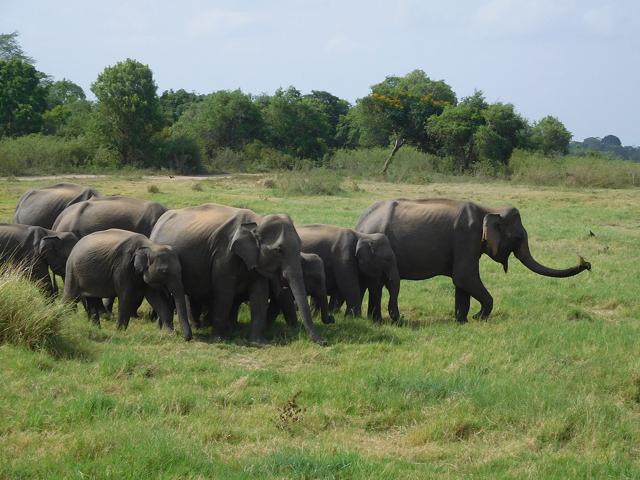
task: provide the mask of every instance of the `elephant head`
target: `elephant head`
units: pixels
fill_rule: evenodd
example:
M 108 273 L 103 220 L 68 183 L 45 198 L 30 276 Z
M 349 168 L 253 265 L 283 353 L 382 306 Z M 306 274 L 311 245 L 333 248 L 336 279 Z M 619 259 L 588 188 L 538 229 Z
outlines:
M 182 270 L 180 261 L 177 255 L 170 246 L 157 245 L 139 247 L 134 254 L 134 268 L 136 272 L 141 275 L 146 284 L 155 289 L 164 290 L 168 290 L 174 298 L 176 308 L 182 327 L 184 336 L 186 340 L 190 340 L 192 336 L 190 325 L 188 321 L 184 288 L 182 282 Z
M 34 246 L 41 257 L 43 257 L 53 272 L 55 274 L 64 277 L 67 260 L 73 248 L 78 241 L 78 237 L 74 234 L 70 232 L 54 232 L 43 237 L 38 241 L 38 245 Z
M 277 282 L 283 280 L 288 284 L 297 306 L 302 315 L 305 328 L 312 339 L 317 342 L 322 341 L 313 326 L 302 270 L 300 253 L 301 249 L 301 242 L 291 219 L 288 215 L 268 215 L 260 218 L 257 222 L 243 223 L 237 222 L 228 248 L 241 258 L 248 270 L 256 270 L 259 274 Z
M 484 216 L 482 238 L 483 252 L 488 254 L 492 259 L 502 264 L 506 273 L 508 269 L 508 259 L 511 253 L 515 254 L 516 258 L 530 270 L 541 275 L 552 277 L 568 277 L 573 276 L 583 271 L 591 269 L 591 264 L 580 257 L 580 264 L 574 267 L 563 269 L 555 269 L 547 267 L 537 262 L 533 257 L 529 249 L 527 232 L 521 222 L 519 211 L 515 208 L 509 208 L 497 213 L 489 213 Z
M 366 275 L 382 280 L 389 292 L 390 297 L 388 309 L 392 320 L 398 321 L 400 317 L 397 302 L 400 286 L 400 278 L 395 255 L 387 236 L 380 233 L 367 234 L 359 233 L 359 239 L 356 245 L 356 255 L 359 270 Z

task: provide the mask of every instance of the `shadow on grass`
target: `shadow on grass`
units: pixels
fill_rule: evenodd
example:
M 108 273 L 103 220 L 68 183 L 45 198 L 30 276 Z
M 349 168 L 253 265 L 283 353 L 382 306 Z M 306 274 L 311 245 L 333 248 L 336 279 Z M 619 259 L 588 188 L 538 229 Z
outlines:
M 48 353 L 54 358 L 58 360 L 77 360 L 83 362 L 89 362 L 95 360 L 95 355 L 83 339 L 77 338 L 67 337 L 63 335 L 57 335 L 50 339 L 44 349 Z
M 336 323 L 329 325 L 321 324 L 317 318 L 314 324 L 316 330 L 330 345 L 339 343 L 348 344 L 387 343 L 399 344 L 404 342 L 402 331 L 402 327 L 390 324 L 376 324 L 365 318 L 347 318 L 336 314 Z M 248 341 L 250 334 L 250 322 L 241 322 L 236 326 L 229 337 L 222 339 L 212 335 L 210 327 L 193 329 L 193 340 L 209 344 L 225 344 L 243 346 L 261 346 L 261 344 Z M 294 326 L 289 326 L 279 318 L 267 331 L 265 345 L 278 345 L 283 346 L 299 340 L 310 340 L 301 322 Z

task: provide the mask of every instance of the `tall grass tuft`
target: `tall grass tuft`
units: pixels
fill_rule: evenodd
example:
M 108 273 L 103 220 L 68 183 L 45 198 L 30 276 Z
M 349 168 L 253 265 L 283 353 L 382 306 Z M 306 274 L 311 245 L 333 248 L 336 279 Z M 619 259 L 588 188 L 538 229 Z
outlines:
M 31 349 L 39 349 L 51 346 L 59 335 L 63 318 L 70 313 L 67 306 L 47 298 L 44 292 L 34 283 L 27 278 L 27 271 L 25 267 L 10 265 L 5 265 L 0 268 L 0 344 L 4 343 L 25 346 Z
M 278 174 L 273 180 L 273 188 L 277 189 L 283 196 L 316 195 L 337 195 L 345 193 L 341 186 L 342 180 L 342 176 L 337 172 L 325 169 L 316 168 L 309 170 L 289 171 Z

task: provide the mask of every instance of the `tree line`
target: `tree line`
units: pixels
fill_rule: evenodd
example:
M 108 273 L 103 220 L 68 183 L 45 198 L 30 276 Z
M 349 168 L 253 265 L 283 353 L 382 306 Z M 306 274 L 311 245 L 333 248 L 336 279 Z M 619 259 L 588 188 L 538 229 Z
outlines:
M 183 89 L 163 91 L 160 96 L 150 67 L 132 59 L 127 59 L 105 68 L 90 86 L 96 101 L 88 100 L 82 88 L 68 79 L 55 80 L 35 68 L 34 61 L 22 51 L 15 33 L 0 35 L 0 139 L 34 135 L 73 141 L 83 148 L 75 158 L 76 166 L 167 168 L 182 172 L 196 172 L 222 152 L 230 150 L 266 162 L 266 168 L 295 168 L 304 163 L 322 165 L 336 150 L 389 146 L 390 154 L 382 168 L 386 171 L 397 151 L 404 145 L 450 159 L 453 170 L 465 171 L 479 162 L 506 166 L 515 148 L 542 152 L 547 155 L 563 155 L 569 151 L 571 134 L 557 118 L 549 115 L 531 124 L 509 103 L 489 103 L 481 91 L 460 99 L 445 81 L 432 79 L 421 70 L 415 70 L 403 76 L 389 76 L 371 87 L 368 94 L 353 104 L 326 91 L 314 90 L 305 95 L 293 86 L 278 89 L 272 94 L 253 95 L 239 90 L 222 90 L 200 95 Z

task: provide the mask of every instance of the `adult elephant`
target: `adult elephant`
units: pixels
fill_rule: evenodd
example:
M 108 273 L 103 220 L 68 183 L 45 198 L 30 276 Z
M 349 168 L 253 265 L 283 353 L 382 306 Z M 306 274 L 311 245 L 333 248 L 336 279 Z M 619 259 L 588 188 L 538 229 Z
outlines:
M 81 239 L 73 249 L 68 259 L 63 300 L 68 301 L 76 301 L 83 299 L 92 320 L 99 325 L 99 306 L 102 298 L 118 297 L 119 303 L 118 328 L 126 329 L 130 318 L 145 297 L 158 314 L 160 326 L 164 325 L 173 331 L 173 302 L 181 322 L 185 339 L 190 340 L 192 336 L 187 314 L 184 290 L 182 283 L 182 269 L 178 256 L 170 247 L 152 242 L 145 235 L 118 229 L 110 229 L 87 235 Z M 173 296 L 174 302 L 170 301 L 167 291 Z
M 141 200 L 124 196 L 109 196 L 107 197 L 99 197 L 73 204 L 60 213 L 53 225 L 53 230 L 60 231 L 69 231 L 74 233 L 80 238 L 92 233 L 113 228 L 125 230 L 149 236 L 156 222 L 167 210 L 163 205 L 157 202 Z
M 68 232 L 56 232 L 37 226 L 17 224 L 0 224 L 0 262 L 12 262 L 25 266 L 31 279 L 42 283 L 49 293 L 53 294 L 55 290 L 49 276 L 49 267 L 56 274 L 64 278 L 66 262 L 72 249 L 79 239 L 73 234 Z
M 302 252 L 318 254 L 324 263 L 327 289 L 327 293 L 332 296 L 332 307 L 338 306 L 346 300 L 348 314 L 360 317 L 362 298 L 365 288 L 381 292 L 382 285 L 385 285 L 389 292 L 388 310 L 391 318 L 395 323 L 400 317 L 397 301 L 400 287 L 400 279 L 394 252 L 386 236 L 380 233 L 363 233 L 349 228 L 320 224 L 296 226 L 302 242 Z M 382 321 L 380 299 L 377 300 L 377 308 L 369 307 L 369 316 L 376 321 Z
M 265 328 L 269 294 L 269 281 L 278 281 L 283 277 L 290 287 L 298 307 L 302 314 L 304 325 L 310 337 L 317 342 L 323 341 L 314 329 L 307 300 L 300 259 L 300 240 L 290 217 L 286 215 L 271 215 L 261 216 L 249 210 L 214 204 L 205 205 L 167 211 L 159 220 L 153 230 L 150 237 L 155 242 L 171 246 L 179 256 L 183 269 L 183 281 L 186 293 L 196 303 L 209 305 L 214 325 L 222 335 L 227 335 L 230 324 L 230 316 L 236 298 L 248 295 L 251 311 L 251 340 L 262 342 Z
M 474 318 L 486 319 L 492 311 L 493 299 L 481 281 L 479 271 L 479 259 L 483 253 L 503 265 L 506 273 L 508 268 L 508 259 L 511 253 L 530 270 L 541 275 L 552 277 L 570 277 L 592 267 L 581 258 L 578 266 L 560 270 L 547 267 L 537 262 L 530 253 L 527 232 L 522 224 L 519 211 L 514 207 L 488 208 L 471 202 L 442 199 L 428 199 L 416 200 L 401 199 L 377 202 L 365 210 L 355 227 L 360 232 L 386 234 L 396 255 L 400 279 L 419 280 L 441 275 L 452 277 L 455 288 L 455 314 L 458 322 L 466 322 L 470 304 L 470 296 L 479 301 L 481 308 Z M 380 297 L 373 291 L 374 300 Z
M 60 183 L 51 186 L 38 189 L 32 189 L 23 194 L 17 205 L 14 216 L 14 223 L 39 226 L 44 228 L 51 229 L 56 219 L 61 212 L 68 207 L 73 204 L 99 196 L 97 190 L 72 183 Z

